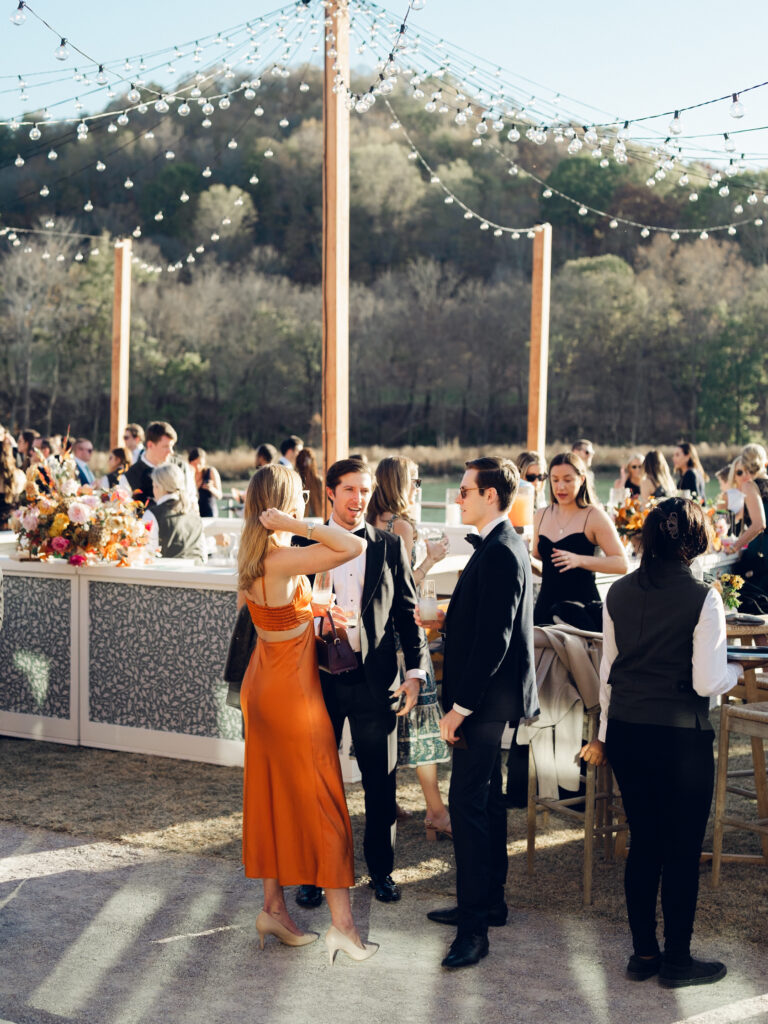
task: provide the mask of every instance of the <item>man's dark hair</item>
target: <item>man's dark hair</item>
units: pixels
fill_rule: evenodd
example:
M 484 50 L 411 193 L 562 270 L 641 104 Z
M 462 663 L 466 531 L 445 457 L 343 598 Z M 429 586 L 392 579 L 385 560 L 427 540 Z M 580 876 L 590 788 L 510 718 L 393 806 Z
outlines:
M 162 421 L 153 421 L 148 426 L 146 430 L 146 443 L 151 442 L 157 444 L 162 438 L 167 436 L 175 443 L 178 438 L 175 430 L 168 422 Z
M 340 460 L 330 466 L 327 471 L 325 484 L 329 488 L 335 491 L 342 477 L 350 473 L 366 473 L 372 476 L 371 467 L 365 459 L 356 457 Z
M 280 447 L 281 454 L 285 456 L 288 451 L 295 449 L 298 447 L 303 447 L 303 440 L 296 435 L 291 435 L 281 442 Z
M 517 493 L 519 482 L 519 471 L 516 465 L 511 460 L 501 457 L 487 456 L 465 462 L 465 468 L 477 470 L 477 486 L 481 492 L 493 487 L 497 492 L 499 512 L 506 512 L 511 506 Z
M 277 449 L 272 445 L 268 443 L 264 443 L 259 445 L 256 450 L 256 457 L 265 459 L 267 464 L 270 464 L 276 461 L 277 457 Z

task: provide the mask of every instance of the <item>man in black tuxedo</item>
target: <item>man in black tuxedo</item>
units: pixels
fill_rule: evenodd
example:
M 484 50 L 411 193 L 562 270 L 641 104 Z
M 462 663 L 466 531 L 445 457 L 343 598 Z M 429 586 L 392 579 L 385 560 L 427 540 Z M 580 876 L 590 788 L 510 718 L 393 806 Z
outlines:
M 154 504 L 154 495 L 152 475 L 155 468 L 168 462 L 173 454 L 173 449 L 177 439 L 176 431 L 168 422 L 156 421 L 149 424 L 146 431 L 146 446 L 137 460 L 127 471 L 123 478 L 129 487 L 135 500 L 141 501 L 150 509 Z
M 533 648 L 533 607 L 530 560 L 524 544 L 509 522 L 508 513 L 518 489 L 519 473 L 513 462 L 493 456 L 467 462 L 458 500 L 464 524 L 477 526 L 481 537 L 469 537 L 477 546 L 456 586 L 446 613 L 435 624 L 445 635 L 442 694 L 445 712 L 440 724 L 442 738 L 454 745 L 449 801 L 457 871 L 457 907 L 428 914 L 433 921 L 456 926 L 458 931 L 442 966 L 452 968 L 474 965 L 488 953 L 488 925 L 504 925 L 508 914 L 504 894 L 507 871 L 507 811 L 502 789 L 500 740 L 506 723 L 539 714 Z
M 398 714 L 407 714 L 417 701 L 422 681 L 426 678 L 429 656 L 425 636 L 415 622 L 415 588 L 411 569 L 401 539 L 365 523 L 364 517 L 371 494 L 372 480 L 369 465 L 360 459 L 345 459 L 329 467 L 326 477 L 327 494 L 334 507 L 329 526 L 359 532 L 368 541 L 364 554 L 332 571 L 336 602 L 346 615 L 349 640 L 358 658 L 358 669 L 337 676 L 321 672 L 324 699 L 339 743 L 344 721 L 348 718 L 365 797 L 364 853 L 376 898 L 383 902 L 397 902 L 401 893 L 392 879 L 396 814 L 396 716 L 392 701 L 402 692 L 407 700 Z M 301 885 L 296 900 L 302 906 L 318 906 L 322 895 L 319 888 Z M 404 685 L 391 692 L 398 675 L 395 630 L 399 636 L 407 669 Z

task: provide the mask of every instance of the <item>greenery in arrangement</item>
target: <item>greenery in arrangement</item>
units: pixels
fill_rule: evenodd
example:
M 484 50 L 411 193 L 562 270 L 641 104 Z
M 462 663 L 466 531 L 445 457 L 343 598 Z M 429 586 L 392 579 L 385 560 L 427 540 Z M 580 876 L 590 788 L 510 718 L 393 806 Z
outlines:
M 299 93 L 293 80 L 265 80 L 258 99 L 266 115 L 247 118 L 244 103 L 217 113 L 211 128 L 149 113 L 114 136 L 95 129 L 84 142 L 59 146 L 56 187 L 46 207 L 38 194 L 40 157 L 51 144 L 0 129 L 0 201 L 4 222 L 33 227 L 55 212 L 58 229 L 105 233 L 94 256 L 74 263 L 78 242 L 57 249 L 66 259 L 41 261 L 46 239 L 3 250 L 0 260 L 0 421 L 49 431 L 66 427 L 105 443 L 109 412 L 113 237 L 141 228 L 141 261 L 168 266 L 217 232 L 221 240 L 177 274 L 150 274 L 134 268 L 130 419 L 144 422 L 161 416 L 175 424 L 183 443 L 218 448 L 273 439 L 290 430 L 316 440 L 320 409 L 321 87 L 316 75 L 308 93 Z M 500 224 L 552 223 L 554 245 L 548 434 L 554 437 L 594 436 L 607 444 L 678 438 L 740 443 L 767 431 L 768 295 L 765 232 L 748 224 L 737 235 L 675 240 L 616 228 L 554 195 L 545 200 L 540 187 L 523 173 L 513 176 L 491 148 L 470 145 L 470 131 L 425 113 L 417 103 L 392 99 L 398 115 L 439 176 L 467 204 Z M 521 443 L 526 429 L 531 245 L 526 239 L 497 238 L 465 219 L 410 155 L 403 133 L 390 129 L 391 115 L 378 107 L 361 119 L 353 115 L 351 186 L 351 432 L 354 444 Z M 507 154 L 552 185 L 596 207 L 643 222 L 692 228 L 731 220 L 731 201 L 704 187 L 696 204 L 671 179 L 647 189 L 643 161 L 603 168 L 590 157 L 568 157 L 561 147 L 503 142 Z M 108 172 L 74 173 L 102 155 Z M 140 135 L 153 127 L 152 143 Z

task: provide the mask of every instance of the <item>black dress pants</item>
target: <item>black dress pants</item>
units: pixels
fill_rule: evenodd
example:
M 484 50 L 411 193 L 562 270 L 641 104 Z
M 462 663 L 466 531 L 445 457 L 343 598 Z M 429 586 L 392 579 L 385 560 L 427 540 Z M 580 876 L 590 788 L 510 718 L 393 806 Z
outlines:
M 457 877 L 457 900 L 459 911 L 459 934 L 486 935 L 488 926 L 487 921 L 488 911 L 503 904 L 508 863 L 507 852 L 507 808 L 502 791 L 501 752 L 500 742 L 506 722 L 481 722 L 470 716 L 462 723 L 461 732 L 467 744 L 467 749 L 454 749 L 449 795 L 449 806 L 454 843 Z
M 344 720 L 348 717 L 356 758 L 361 772 L 365 807 L 364 853 L 369 873 L 373 875 L 390 875 L 393 869 L 396 814 L 396 716 L 387 702 L 377 698 L 365 678 L 363 668 L 336 677 L 321 671 L 321 679 L 324 698 L 335 733 L 337 745 L 340 741 Z
M 629 922 L 635 953 L 642 956 L 653 955 L 659 950 L 656 934 L 656 904 L 660 884 L 666 954 L 675 960 L 686 961 L 689 955 L 698 891 L 700 853 L 712 799 L 714 778 L 713 731 L 707 730 L 636 724 L 609 719 L 606 740 L 606 755 L 619 785 L 630 830 L 630 847 L 625 874 L 625 890 Z

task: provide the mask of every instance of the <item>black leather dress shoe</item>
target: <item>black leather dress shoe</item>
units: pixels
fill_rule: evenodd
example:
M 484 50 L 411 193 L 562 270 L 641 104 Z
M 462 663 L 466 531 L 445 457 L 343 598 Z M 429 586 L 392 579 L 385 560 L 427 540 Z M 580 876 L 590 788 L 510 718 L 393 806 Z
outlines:
M 438 923 L 454 927 L 458 927 L 460 920 L 459 907 L 445 909 L 432 911 L 427 913 L 428 919 Z M 506 904 L 502 904 L 498 907 L 488 912 L 488 926 L 499 927 L 506 925 L 508 915 L 508 909 Z
M 368 884 L 370 888 L 374 889 L 376 899 L 382 902 L 389 903 L 396 902 L 401 899 L 401 894 L 399 889 L 392 879 L 391 875 L 372 875 Z
M 489 951 L 489 946 L 487 936 L 466 934 L 457 936 L 451 946 L 448 955 L 442 960 L 442 967 L 449 969 L 454 969 L 476 965 Z
M 295 896 L 296 903 L 300 906 L 306 908 L 315 908 L 321 905 L 323 897 L 323 890 L 317 886 L 311 885 L 300 885 Z

